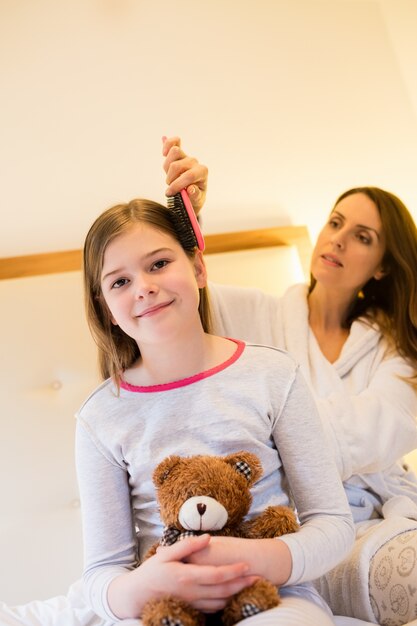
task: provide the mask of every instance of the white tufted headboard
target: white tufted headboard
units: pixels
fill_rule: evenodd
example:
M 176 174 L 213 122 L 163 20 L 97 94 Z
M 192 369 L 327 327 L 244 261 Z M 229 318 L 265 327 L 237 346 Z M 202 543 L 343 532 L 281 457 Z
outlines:
M 1 503 L 0 526 L 0 599 L 12 605 L 65 593 L 69 585 L 80 577 L 82 569 L 82 543 L 80 514 L 74 462 L 74 414 L 83 400 L 99 381 L 96 369 L 96 352 L 84 318 L 81 271 L 81 251 L 69 251 L 0 259 L 1 361 L 1 386 L 0 491 Z M 308 268 L 310 245 L 307 229 L 300 225 L 206 236 L 206 260 L 211 281 L 258 286 L 278 295 L 292 282 L 303 280 Z

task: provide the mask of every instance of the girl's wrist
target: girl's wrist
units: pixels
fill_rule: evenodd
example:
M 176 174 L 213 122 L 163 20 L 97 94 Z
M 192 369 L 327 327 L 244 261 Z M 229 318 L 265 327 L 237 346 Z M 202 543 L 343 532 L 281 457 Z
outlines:
M 114 578 L 109 585 L 107 592 L 107 599 L 109 607 L 112 612 L 118 619 L 139 618 L 141 613 L 142 608 L 145 602 L 137 592 L 138 586 L 132 575 L 135 572 L 129 571 Z
M 249 544 L 251 553 L 248 560 L 250 564 L 250 573 L 261 576 L 276 585 L 280 586 L 286 583 L 290 577 L 292 569 L 292 555 L 286 543 L 277 538 L 270 539 L 250 540 Z

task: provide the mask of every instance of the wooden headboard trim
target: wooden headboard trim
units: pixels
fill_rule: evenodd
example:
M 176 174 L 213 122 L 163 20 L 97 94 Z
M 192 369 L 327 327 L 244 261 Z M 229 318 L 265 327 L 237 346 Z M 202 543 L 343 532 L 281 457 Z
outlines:
M 205 254 L 227 252 L 279 246 L 296 246 L 299 254 L 302 267 L 307 278 L 311 251 L 311 244 L 307 228 L 303 226 L 286 226 L 244 231 L 205 235 L 205 241 L 206 245 Z M 9 279 L 81 270 L 82 264 L 82 250 L 68 250 L 4 258 L 0 258 L 0 279 Z

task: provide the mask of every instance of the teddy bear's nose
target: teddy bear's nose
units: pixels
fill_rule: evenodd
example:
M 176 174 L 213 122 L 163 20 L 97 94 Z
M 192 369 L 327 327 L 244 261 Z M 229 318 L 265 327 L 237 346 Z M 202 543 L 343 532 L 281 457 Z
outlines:
M 185 501 L 180 508 L 178 515 L 178 521 L 185 530 L 204 531 L 213 531 L 222 529 L 228 520 L 228 514 L 224 506 L 212 497 L 199 494 L 196 496 L 192 496 Z
M 202 503 L 197 503 L 197 509 L 200 516 L 203 516 L 207 508 L 206 504 Z

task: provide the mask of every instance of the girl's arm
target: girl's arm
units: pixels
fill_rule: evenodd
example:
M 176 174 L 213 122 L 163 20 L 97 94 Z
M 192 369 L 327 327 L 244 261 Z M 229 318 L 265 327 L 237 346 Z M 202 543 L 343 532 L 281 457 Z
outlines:
M 107 458 L 92 439 L 86 428 L 78 417 L 76 433 L 76 463 L 81 502 L 84 550 L 84 588 L 87 599 L 93 610 L 102 617 L 114 621 L 115 617 L 107 599 L 107 590 L 112 580 L 137 566 L 137 544 L 132 515 L 127 471 L 114 460 Z
M 329 570 L 345 557 L 351 548 L 354 538 L 354 526 L 346 496 L 331 454 L 325 442 L 325 438 L 314 402 L 306 384 L 298 372 L 289 392 L 286 404 L 281 414 L 277 416 L 273 431 L 273 435 L 280 454 L 301 525 L 299 532 L 286 535 L 279 539 L 240 539 L 214 536 L 206 549 L 192 555 L 191 560 L 196 563 L 207 564 L 232 563 L 244 558 L 249 565 L 249 572 L 267 578 L 278 585 L 299 583 L 315 579 Z
M 328 446 L 314 400 L 299 369 L 289 392 L 284 410 L 276 421 L 273 436 L 280 454 L 284 469 L 301 525 L 300 531 L 286 536 L 282 539 L 290 549 L 293 560 L 292 572 L 287 584 L 296 583 L 315 579 L 330 570 L 347 555 L 353 544 L 355 533 L 351 512 L 341 480 L 331 451 Z
M 237 563 L 242 559 L 243 555 L 248 566 L 248 570 L 252 575 L 264 578 L 276 585 L 281 586 L 287 583 L 292 571 L 292 556 L 289 548 L 284 541 L 277 539 L 245 539 L 232 537 L 214 536 L 206 547 L 200 551 L 190 554 L 187 558 L 187 562 L 205 565 L 222 565 Z
M 242 560 L 228 565 L 202 567 L 181 562 L 188 555 L 205 547 L 210 540 L 209 536 L 188 539 L 162 550 L 139 566 L 137 559 L 137 541 L 132 516 L 127 471 L 99 450 L 79 420 L 77 425 L 76 448 L 77 469 L 82 509 L 85 560 L 84 585 L 88 602 L 97 614 L 108 620 L 140 617 L 144 603 L 149 599 L 170 593 L 189 602 L 196 608 L 207 612 L 219 610 L 224 607 L 228 598 L 254 581 L 247 573 L 248 567 Z

